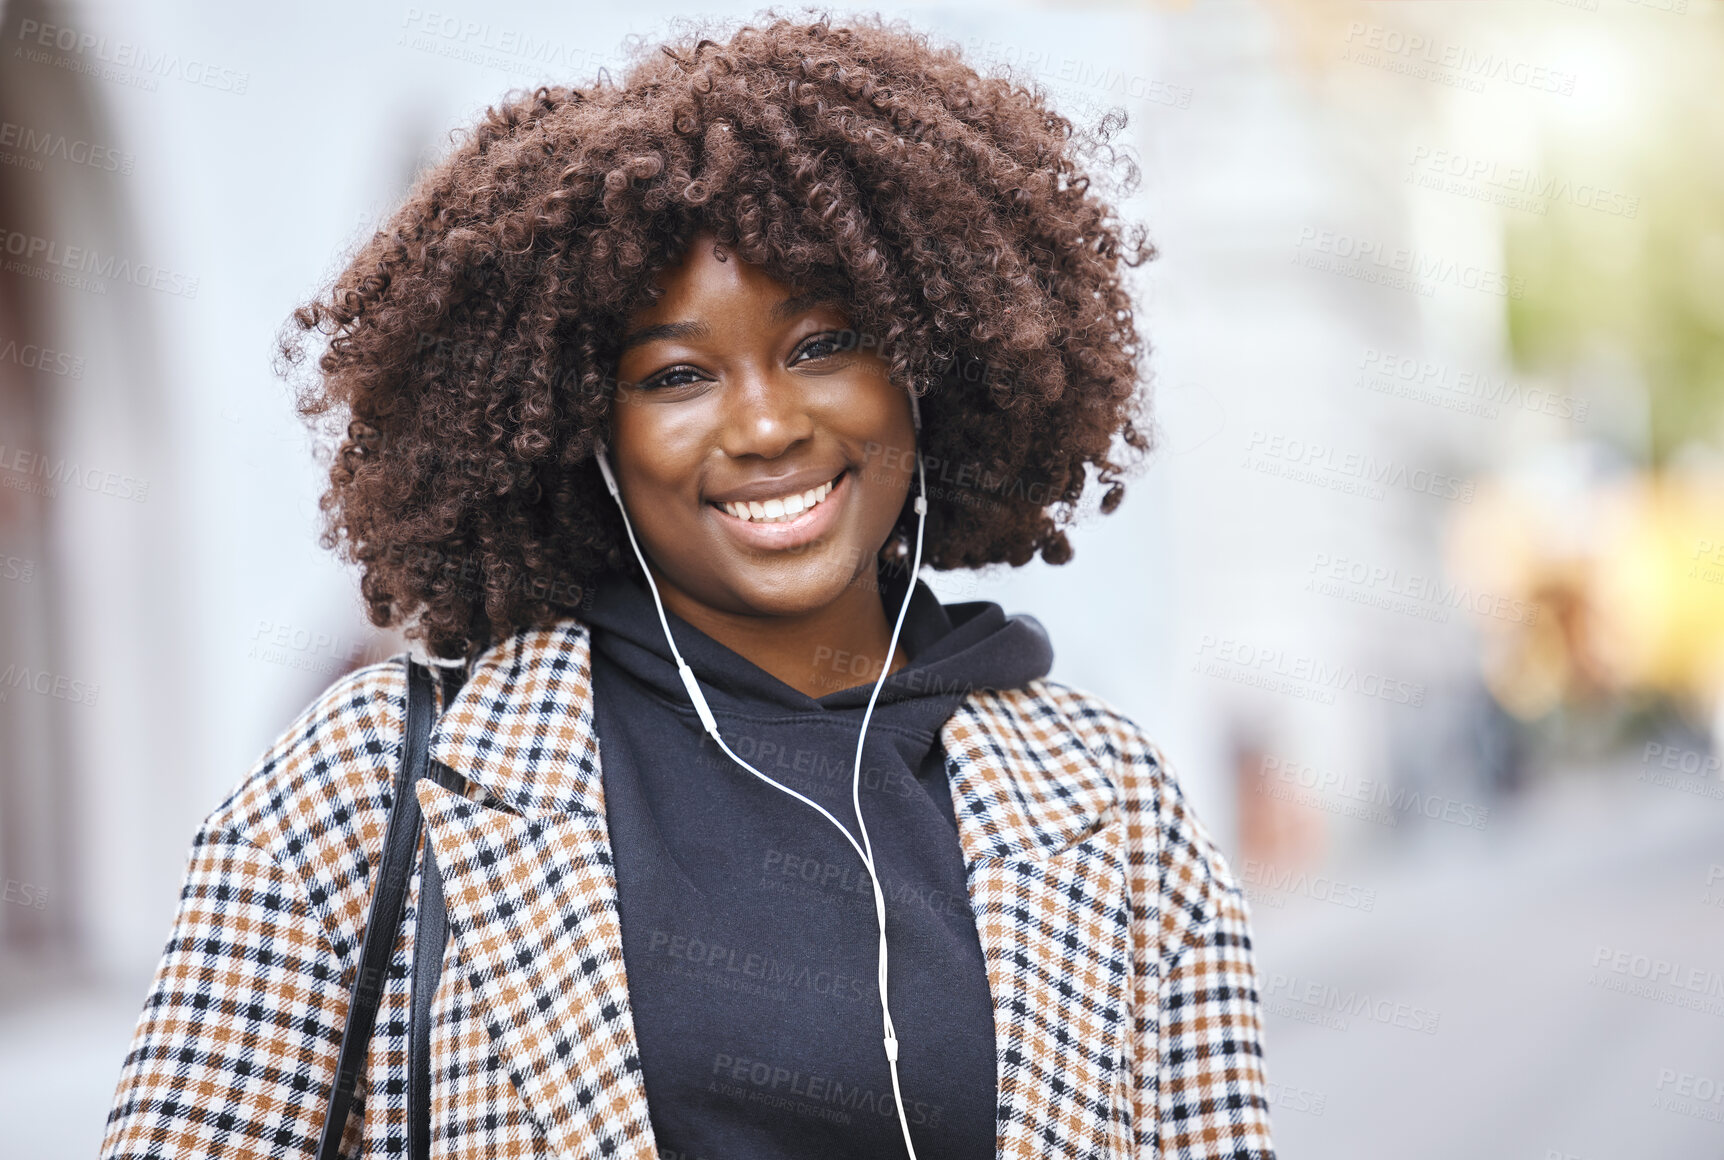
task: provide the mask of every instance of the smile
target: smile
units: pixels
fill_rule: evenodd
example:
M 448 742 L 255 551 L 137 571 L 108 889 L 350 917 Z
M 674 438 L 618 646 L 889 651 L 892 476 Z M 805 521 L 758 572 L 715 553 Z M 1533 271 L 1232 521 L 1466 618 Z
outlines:
M 829 496 L 837 482 L 836 478 L 821 485 L 799 493 L 757 501 L 722 502 L 715 505 L 727 514 L 744 521 L 764 523 L 789 523 L 816 507 Z
M 846 469 L 825 484 L 798 493 L 759 501 L 712 501 L 709 505 L 719 524 L 734 542 L 750 551 L 777 551 L 802 548 L 817 541 L 830 532 L 837 522 L 851 488 L 849 482 L 850 472 Z

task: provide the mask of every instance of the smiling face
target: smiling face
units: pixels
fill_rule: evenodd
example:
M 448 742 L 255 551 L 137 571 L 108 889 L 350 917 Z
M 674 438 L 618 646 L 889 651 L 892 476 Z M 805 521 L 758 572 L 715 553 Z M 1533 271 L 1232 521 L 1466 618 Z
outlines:
M 727 251 L 717 258 L 711 236 L 700 234 L 681 261 L 656 279 L 665 292 L 656 303 L 630 317 L 616 375 L 620 384 L 612 412 L 610 457 L 630 519 L 667 605 L 694 624 L 738 617 L 800 617 L 851 610 L 872 620 L 881 607 L 872 583 L 875 557 L 897 519 L 909 490 L 915 442 L 908 395 L 888 378 L 887 364 L 874 349 L 859 349 L 843 305 L 786 285 Z

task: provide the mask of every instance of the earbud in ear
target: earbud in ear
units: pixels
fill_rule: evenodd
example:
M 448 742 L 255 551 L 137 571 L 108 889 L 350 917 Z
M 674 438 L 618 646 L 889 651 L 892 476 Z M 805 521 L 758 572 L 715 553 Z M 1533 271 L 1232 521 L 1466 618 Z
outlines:
M 603 444 L 599 444 L 595 451 L 595 457 L 608 490 L 614 499 L 620 504 L 621 502 L 619 490 Z

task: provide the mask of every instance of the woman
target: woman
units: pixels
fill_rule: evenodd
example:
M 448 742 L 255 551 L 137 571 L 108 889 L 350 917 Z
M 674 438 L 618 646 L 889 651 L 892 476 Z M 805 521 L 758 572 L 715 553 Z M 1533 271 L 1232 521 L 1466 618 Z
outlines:
M 469 674 L 431 732 L 430 752 L 455 778 L 419 789 L 451 931 L 432 1015 L 433 1154 L 456 1156 L 828 1157 L 832 1155 L 1272 1157 L 1247 912 L 1239 889 L 1154 744 L 1100 699 L 1046 680 L 1052 651 L 1038 623 L 981 601 L 943 607 L 914 571 L 1070 559 L 1066 526 L 1096 473 L 1109 512 L 1124 493 L 1112 449 L 1148 450 L 1133 416 L 1142 355 L 1120 269 L 1153 255 L 1091 190 L 1071 127 L 1034 96 L 893 25 L 778 22 L 645 55 L 619 86 L 541 90 L 499 106 L 416 190 L 298 326 L 332 337 L 301 407 L 346 420 L 325 496 L 326 542 L 360 564 L 370 612 Z M 404 730 L 405 670 L 388 662 L 344 676 L 293 724 L 197 835 L 177 920 L 122 1075 L 103 1153 L 109 1157 L 311 1155 L 331 1082 Z M 411 919 L 397 945 L 347 1147 L 364 1155 L 402 1152 Z

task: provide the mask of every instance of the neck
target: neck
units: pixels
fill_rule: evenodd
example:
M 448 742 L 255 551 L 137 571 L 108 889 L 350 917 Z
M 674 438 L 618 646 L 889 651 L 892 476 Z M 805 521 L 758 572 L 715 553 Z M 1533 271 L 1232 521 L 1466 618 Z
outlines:
M 891 635 L 891 624 L 883 608 L 881 595 L 871 576 L 860 577 L 827 606 L 798 615 L 764 616 L 733 613 L 701 604 L 666 582 L 654 568 L 654 577 L 666 609 L 792 688 L 814 698 L 878 680 Z M 901 643 L 893 652 L 888 672 L 895 672 L 910 662 Z

